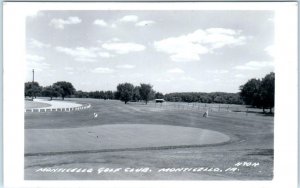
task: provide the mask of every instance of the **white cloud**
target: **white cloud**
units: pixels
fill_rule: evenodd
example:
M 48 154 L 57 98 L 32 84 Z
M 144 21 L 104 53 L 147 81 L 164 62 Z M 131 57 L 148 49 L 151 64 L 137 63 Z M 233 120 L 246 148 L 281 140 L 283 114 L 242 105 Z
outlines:
M 112 51 L 119 54 L 126 54 L 132 52 L 137 52 L 145 50 L 145 46 L 140 44 L 134 43 L 130 43 L 112 42 L 107 42 L 109 43 L 104 43 L 102 46 L 104 49 Z
M 206 72 L 214 74 L 224 74 L 230 72 L 227 70 L 207 70 Z
M 239 65 L 234 67 L 234 69 L 241 70 L 257 70 L 268 67 L 274 67 L 274 66 L 273 62 L 261 61 L 251 61 L 243 65 Z
M 69 17 L 66 19 L 65 20 L 60 18 L 58 19 L 55 18 L 51 20 L 49 25 L 50 25 L 56 28 L 57 29 L 64 29 L 65 25 L 72 25 L 81 23 L 83 21 L 80 18 L 76 17 Z
M 195 79 L 193 77 L 189 76 L 182 76 L 178 79 L 185 81 L 194 81 Z
M 57 48 L 56 46 L 56 50 L 65 54 L 73 57 L 76 61 L 89 62 L 93 62 L 97 61 L 98 58 L 109 58 L 114 56 L 110 54 L 111 53 L 101 51 L 101 49 L 96 47 L 92 47 L 88 48 L 82 47 L 71 48 L 63 47 L 58 46 Z
M 200 59 L 198 54 L 196 53 L 185 51 L 183 51 L 174 55 L 171 55 L 170 57 L 172 61 L 182 62 L 191 61 L 196 61 Z
M 74 69 L 73 67 L 64 67 L 64 69 L 66 73 L 71 75 L 75 74 Z
M 93 23 L 96 25 L 100 26 L 105 27 L 108 25 L 104 20 L 100 19 L 96 19 Z
M 144 27 L 145 26 L 154 24 L 155 22 L 151 20 L 145 20 L 141 21 L 135 24 L 136 26 L 140 27 Z
M 88 47 L 90 48 L 82 47 L 69 48 L 67 47 L 57 46 L 55 49 L 59 52 L 63 53 L 74 58 L 75 61 L 90 62 L 95 62 L 100 58 L 111 58 L 116 56 L 116 54 L 126 54 L 132 52 L 137 52 L 145 50 L 145 46 L 139 44 L 133 43 L 125 43 L 109 41 L 107 42 L 102 44 L 102 47 Z M 116 41 L 120 39 L 115 38 L 112 40 Z
M 33 61 L 37 62 L 45 60 L 45 57 L 40 56 L 36 55 L 27 54 L 26 56 L 26 60 L 29 61 Z
M 116 37 L 115 37 L 111 39 L 111 41 L 116 42 L 122 41 L 118 38 Z
M 73 71 L 75 69 L 72 67 L 65 67 L 64 69 L 68 71 Z
M 132 69 L 136 67 L 133 65 L 127 64 L 123 64 L 125 65 L 120 65 L 116 66 L 117 68 L 124 69 Z
M 215 49 L 221 48 L 225 46 L 240 45 L 246 44 L 245 43 L 246 37 L 240 35 L 240 31 L 238 32 L 235 31 L 230 29 L 216 28 L 206 30 L 207 34 L 205 38 L 203 39 L 203 43 L 207 45 L 210 45 L 210 48 Z
M 108 40 L 107 41 L 106 39 L 106 43 L 116 42 L 120 42 L 122 40 L 116 37 L 114 37 Z M 98 40 L 96 41 L 101 44 L 104 43 L 105 43 L 104 41 Z
M 178 74 L 182 74 L 185 72 L 183 70 L 178 68 L 173 68 L 175 69 L 171 69 L 166 72 L 169 73 L 173 73 Z
M 111 28 L 116 28 L 117 26 L 114 22 L 112 25 L 111 23 Z
M 169 74 L 166 75 L 162 77 L 155 80 L 155 81 L 160 82 L 165 82 L 167 83 L 172 82 L 176 82 L 180 81 L 187 82 L 195 81 L 197 79 L 194 79 L 194 78 L 190 76 L 184 75 L 184 72 L 178 71 L 177 72 L 174 68 L 174 72 L 173 71 L 170 72 L 173 74 Z M 175 73 L 174 75 L 173 73 Z
M 138 16 L 134 15 L 128 15 L 123 17 L 119 20 L 122 22 L 137 22 L 138 20 Z
M 170 82 L 174 80 L 170 78 L 169 78 L 159 78 L 155 80 L 158 82 Z
M 236 78 L 244 78 L 246 76 L 243 74 L 237 74 L 233 76 Z
M 237 35 L 235 34 L 242 32 L 240 31 L 236 31 L 231 29 L 219 28 L 210 28 L 206 30 L 208 33 L 217 34 L 222 34 L 233 35 Z
M 205 30 L 199 29 L 192 33 L 187 34 L 176 37 L 172 37 L 157 41 L 154 42 L 154 46 L 157 51 L 163 52 L 169 54 L 172 61 L 195 61 L 200 60 L 200 56 L 205 54 L 212 53 L 217 49 L 227 46 L 231 46 L 242 45 L 245 43 L 246 37 L 241 35 L 241 31 L 236 31 L 231 29 L 217 28 L 211 28 Z
M 109 74 L 114 72 L 114 70 L 110 68 L 104 67 L 97 67 L 99 68 L 95 68 L 95 69 L 91 71 L 94 73 L 105 74 Z
M 72 71 L 67 71 L 67 73 L 71 75 L 76 74 Z
M 46 44 L 42 42 L 35 39 L 30 39 L 29 44 L 30 47 L 35 48 L 47 48 L 51 46 L 50 44 Z
M 50 64 L 43 62 L 38 62 L 30 61 L 28 62 L 27 63 L 27 69 L 30 70 L 34 69 L 36 71 L 42 71 L 46 69 L 49 69 L 50 65 Z
M 44 63 L 45 57 L 40 56 L 36 55 L 32 55 L 28 54 L 26 56 L 26 68 L 29 70 L 35 69 L 35 71 L 43 71 L 44 69 L 48 69 L 50 65 L 51 64 L 49 64 L 45 62 Z
M 83 47 L 69 48 L 57 46 L 56 49 L 58 51 L 74 57 L 76 61 L 81 61 L 92 62 L 96 61 L 97 54 L 98 48 L 85 48 Z
M 144 74 L 140 73 L 133 73 L 129 75 L 130 77 L 135 78 L 140 78 L 146 76 Z
M 98 55 L 103 58 L 108 58 L 113 57 L 115 56 L 107 52 L 99 52 Z

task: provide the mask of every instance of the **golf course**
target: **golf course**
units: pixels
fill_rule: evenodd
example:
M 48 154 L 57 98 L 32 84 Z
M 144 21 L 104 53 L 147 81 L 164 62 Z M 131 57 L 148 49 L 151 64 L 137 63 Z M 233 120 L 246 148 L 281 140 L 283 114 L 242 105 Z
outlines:
M 30 180 L 162 180 L 269 180 L 273 178 L 274 119 L 273 115 L 261 113 L 260 109 L 252 109 L 249 113 L 243 105 L 225 105 L 177 103 L 167 102 L 158 104 L 150 100 L 148 104 L 141 102 L 130 102 L 126 104 L 118 100 L 88 99 L 67 98 L 63 101 L 44 102 L 41 100 L 25 102 L 25 134 L 25 179 Z M 51 110 L 51 105 L 57 108 L 61 103 L 62 107 L 67 106 L 70 110 Z M 40 112 L 27 109 L 39 109 L 48 109 Z M 208 116 L 203 118 L 203 113 L 208 110 Z M 88 104 L 90 108 L 79 108 Z

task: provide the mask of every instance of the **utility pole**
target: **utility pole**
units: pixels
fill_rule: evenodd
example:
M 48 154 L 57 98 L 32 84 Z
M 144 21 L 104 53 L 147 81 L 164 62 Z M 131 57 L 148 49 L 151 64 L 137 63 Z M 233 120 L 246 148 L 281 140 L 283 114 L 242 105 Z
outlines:
M 34 69 L 32 70 L 33 74 L 33 81 L 32 81 L 34 84 Z

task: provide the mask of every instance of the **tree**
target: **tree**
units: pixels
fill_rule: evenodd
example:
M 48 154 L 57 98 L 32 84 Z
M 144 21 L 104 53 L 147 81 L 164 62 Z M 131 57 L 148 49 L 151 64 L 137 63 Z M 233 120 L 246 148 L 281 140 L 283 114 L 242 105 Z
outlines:
M 134 87 L 132 84 L 128 83 L 122 83 L 117 86 L 117 97 L 126 104 L 127 104 L 128 101 L 132 100 L 133 95 Z
M 212 98 L 207 94 L 203 94 L 200 98 L 200 102 L 205 103 L 212 103 Z
M 262 107 L 261 100 L 260 92 L 261 82 L 259 79 L 251 79 L 245 84 L 241 86 L 240 87 L 241 92 L 240 93 L 241 98 L 242 98 L 246 105 L 250 105 L 256 107 Z
M 57 97 L 61 96 L 62 91 L 63 92 L 61 87 L 57 86 L 58 85 L 54 85 L 52 86 L 48 86 L 43 88 L 42 95 L 46 97 L 50 97 L 50 99 L 51 101 L 53 97 Z
M 88 98 L 89 96 L 90 95 L 86 92 L 84 92 L 80 90 L 79 90 L 75 92 L 75 97 L 80 98 Z
M 164 97 L 164 95 L 162 93 L 158 92 L 156 92 L 155 95 L 155 99 L 163 99 Z
M 154 92 L 151 85 L 149 84 L 140 84 L 139 92 L 140 94 L 141 99 L 145 101 L 146 105 L 147 104 L 149 100 L 154 98 Z
M 214 99 L 214 102 L 217 103 L 221 103 L 222 104 L 226 103 L 224 99 L 224 97 L 219 95 L 220 96 L 216 96 Z
M 119 92 L 117 91 L 113 91 L 113 98 L 117 100 L 120 100 Z
M 181 98 L 182 98 L 183 101 L 186 102 L 190 103 L 193 102 L 193 97 L 192 93 L 184 93 Z
M 62 89 L 61 92 L 61 96 L 64 101 L 65 96 L 66 97 L 74 94 L 76 90 L 75 89 L 71 83 L 69 82 L 64 81 L 61 81 L 54 83 L 53 86 L 57 86 L 61 88 Z
M 240 93 L 241 98 L 242 98 L 245 103 L 245 104 L 260 108 L 263 108 L 264 113 L 265 112 L 265 108 L 269 108 L 271 113 L 274 106 L 274 102 L 275 82 L 275 75 L 272 71 L 271 73 L 267 75 L 261 80 L 257 79 L 253 79 L 249 80 L 246 84 L 240 87 L 241 92 Z
M 25 85 L 25 96 L 28 96 L 36 98 L 36 96 L 40 96 L 42 91 L 42 87 L 40 86 L 38 82 L 26 82 Z
M 275 84 L 275 74 L 276 73 L 272 72 L 271 73 L 267 75 L 262 79 L 261 84 L 260 90 L 261 94 L 261 99 L 263 108 L 268 108 L 270 109 L 270 113 L 272 113 L 272 109 L 274 106 L 274 102 Z
M 138 101 L 141 100 L 140 91 L 140 86 L 135 86 L 133 92 L 133 96 L 132 100 L 134 101 Z
M 108 100 L 109 98 L 110 100 L 114 99 L 114 96 L 112 91 L 105 91 L 105 94 Z
M 102 91 L 99 92 L 99 97 L 96 98 L 98 98 L 106 100 L 107 98 L 106 92 Z

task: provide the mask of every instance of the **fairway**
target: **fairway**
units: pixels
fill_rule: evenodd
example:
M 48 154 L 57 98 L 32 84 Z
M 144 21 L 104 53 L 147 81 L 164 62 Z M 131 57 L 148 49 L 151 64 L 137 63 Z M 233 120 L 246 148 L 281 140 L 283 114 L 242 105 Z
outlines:
M 177 179 L 200 180 L 209 180 L 220 179 L 231 180 L 236 179 L 240 180 L 247 179 L 272 179 L 273 161 L 273 117 L 264 115 L 260 113 L 242 113 L 223 111 L 211 111 L 208 118 L 202 117 L 204 110 L 195 108 L 180 108 L 170 105 L 157 105 L 150 103 L 146 105 L 142 103 L 130 103 L 125 105 L 123 102 L 112 100 L 82 99 L 70 99 L 66 101 L 87 104 L 91 104 L 91 108 L 82 111 L 58 112 L 25 113 L 25 179 L 130 179 L 160 179 L 173 180 Z M 163 168 L 200 167 L 216 167 L 223 169 L 234 167 L 237 162 L 250 161 L 260 163 L 255 168 L 245 167 L 236 172 L 220 173 L 205 172 L 200 173 L 186 172 L 182 175 L 181 173 L 167 173 L 163 174 L 151 173 L 146 174 L 137 173 L 93 174 L 67 173 L 61 174 L 36 172 L 37 169 L 46 167 L 57 168 L 68 168 L 72 167 L 81 168 L 99 168 L 104 167 L 115 168 L 138 167 L 149 167 L 154 171 Z M 93 117 L 94 112 L 98 114 L 97 118 Z

